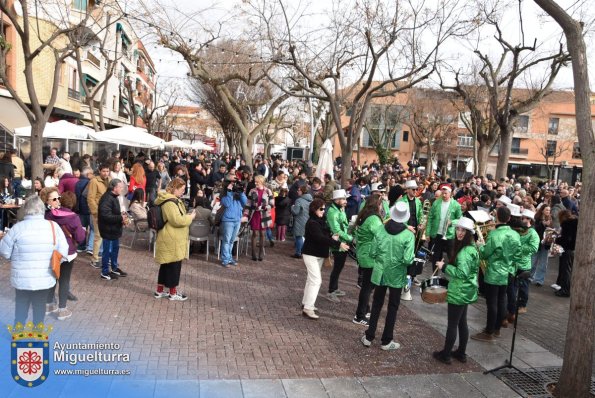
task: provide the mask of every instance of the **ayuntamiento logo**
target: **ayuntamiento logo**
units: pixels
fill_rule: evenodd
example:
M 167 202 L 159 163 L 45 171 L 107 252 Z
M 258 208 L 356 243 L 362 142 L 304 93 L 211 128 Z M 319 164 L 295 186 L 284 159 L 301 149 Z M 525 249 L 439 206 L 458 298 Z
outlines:
M 11 370 L 12 378 L 19 384 L 26 387 L 36 387 L 45 381 L 49 374 L 49 362 L 50 358 L 49 351 L 49 335 L 54 328 L 50 325 L 45 326 L 42 322 L 35 326 L 32 322 L 28 322 L 24 327 L 20 322 L 13 326 L 8 326 L 8 329 L 12 336 L 11 347 Z

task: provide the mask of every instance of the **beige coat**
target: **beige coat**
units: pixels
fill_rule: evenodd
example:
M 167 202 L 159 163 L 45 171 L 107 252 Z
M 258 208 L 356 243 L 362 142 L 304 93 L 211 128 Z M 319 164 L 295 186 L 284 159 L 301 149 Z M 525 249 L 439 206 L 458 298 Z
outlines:
M 163 264 L 170 263 L 182 260 L 187 257 L 188 251 L 188 245 L 189 227 L 192 222 L 192 216 L 186 214 L 186 210 L 182 201 L 178 199 L 178 202 L 168 202 L 162 205 L 162 215 L 165 222 L 164 226 L 157 234 L 155 256 L 156 263 Z M 177 199 L 174 195 L 160 190 L 158 197 L 155 201 L 155 205 L 159 205 L 168 199 Z
M 89 207 L 90 212 L 93 216 L 97 217 L 98 213 L 98 209 L 99 201 L 104 193 L 107 191 L 110 178 L 103 180 L 100 176 L 96 176 L 89 181 L 88 186 L 87 202 Z

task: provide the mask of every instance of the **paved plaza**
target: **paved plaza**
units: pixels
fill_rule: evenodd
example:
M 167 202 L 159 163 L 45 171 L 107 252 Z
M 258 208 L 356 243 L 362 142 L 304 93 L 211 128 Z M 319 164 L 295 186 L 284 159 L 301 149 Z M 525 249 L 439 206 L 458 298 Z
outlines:
M 359 341 L 365 327 L 351 323 L 357 301 L 356 268 L 351 259 L 341 276 L 340 288 L 348 293 L 338 305 L 319 297 L 317 304 L 321 317 L 317 322 L 302 318 L 300 306 L 305 278 L 303 261 L 290 258 L 292 242 L 281 242 L 269 249 L 263 262 L 253 262 L 249 257 L 240 256 L 239 266 L 227 269 L 220 267 L 212 252 L 208 262 L 196 249 L 182 267 L 181 289 L 190 297 L 185 303 L 152 298 L 158 268 L 145 241 L 138 241 L 133 249 L 120 249 L 120 265 L 130 276 L 114 281 L 100 280 L 98 271 L 89 266 L 89 255 L 81 254 L 74 264 L 72 290 L 80 299 L 68 305 L 74 311 L 71 319 L 61 322 L 49 315 L 45 322 L 54 324 L 51 343 L 118 343 L 119 352 L 129 354 L 130 362 L 101 364 L 101 368 L 130 370 L 131 376 L 63 376 L 52 374 L 42 385 L 23 393 L 23 388 L 11 380 L 8 353 L 10 335 L 5 331 L 0 337 L 0 387 L 4 396 L 75 396 L 71 392 L 92 389 L 89 396 L 113 396 L 144 397 L 172 395 L 180 397 L 422 397 L 426 396 L 511 397 L 518 395 L 494 376 L 482 374 L 483 370 L 502 365 L 507 356 L 513 330 L 503 329 L 502 337 L 495 343 L 481 343 L 471 340 L 468 347 L 469 361 L 464 365 L 455 360 L 451 366 L 438 363 L 430 354 L 442 346 L 446 327 L 446 305 L 429 305 L 422 302 L 416 290 L 413 302 L 401 302 L 394 337 L 403 346 L 395 352 L 382 352 L 376 340 L 371 348 L 364 348 Z M 560 366 L 569 301 L 552 296 L 550 287 L 532 288 L 527 314 L 522 316 L 514 361 L 520 367 Z M 0 322 L 5 326 L 13 321 L 14 303 L 8 264 L 3 261 L 0 272 Z M 481 329 L 485 321 L 485 304 L 481 300 L 468 310 L 471 333 Z M 52 370 L 96 368 L 97 364 L 52 364 Z M 324 267 L 321 294 L 325 293 L 330 268 Z M 548 271 L 548 280 L 556 277 L 557 266 Z M 379 327 L 381 334 L 383 314 Z

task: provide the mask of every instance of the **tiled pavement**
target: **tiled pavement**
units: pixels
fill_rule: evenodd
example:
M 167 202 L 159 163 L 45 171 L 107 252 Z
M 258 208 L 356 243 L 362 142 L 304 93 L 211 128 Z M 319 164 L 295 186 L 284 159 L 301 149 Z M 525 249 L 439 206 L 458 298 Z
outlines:
M 507 356 L 508 330 L 498 344 L 469 343 L 469 354 L 474 359 L 465 365 L 458 363 L 448 366 L 436 363 L 430 353 L 441 346 L 446 323 L 445 306 L 422 304 L 417 292 L 413 302 L 403 303 L 399 311 L 395 337 L 403 346 L 398 352 L 384 353 L 376 345 L 367 350 L 357 341 L 364 329 L 350 322 L 356 305 L 358 291 L 355 284 L 357 274 L 354 265 L 347 266 L 341 277 L 341 288 L 348 293 L 342 303 L 334 304 L 320 298 L 317 303 L 321 316 L 320 321 L 309 321 L 301 317 L 299 308 L 305 276 L 303 262 L 289 258 L 291 242 L 279 243 L 268 252 L 264 262 L 253 262 L 247 257 L 240 257 L 240 266 L 229 269 L 220 268 L 213 256 L 207 263 L 202 255 L 194 254 L 183 265 L 181 287 L 191 298 L 183 303 L 151 298 L 157 269 L 149 252 L 143 249 L 144 243 L 140 241 L 134 250 L 121 249 L 120 264 L 131 276 L 110 282 L 99 280 L 98 271 L 88 266 L 88 257 L 83 254 L 74 267 L 72 291 L 79 296 L 79 301 L 68 305 L 74 310 L 73 318 L 63 322 L 53 320 L 52 340 L 63 343 L 96 342 L 121 344 L 121 352 L 130 354 L 130 363 L 104 366 L 113 369 L 131 369 L 132 377 L 111 378 L 72 376 L 53 376 L 34 391 L 47 396 L 67 396 L 68 392 L 92 383 L 97 396 L 122 396 L 124 389 L 127 396 L 162 396 L 161 391 L 174 391 L 177 396 L 242 396 L 338 396 L 516 396 L 511 390 L 494 377 L 480 374 L 483 369 L 501 364 Z M 519 365 L 560 364 L 560 359 L 535 343 L 521 337 Z M 8 324 L 12 321 L 14 305 L 7 264 L 2 262 L 0 276 L 0 323 Z M 483 322 L 482 305 L 469 310 L 470 326 L 478 330 Z M 0 388 L 17 396 L 22 387 L 4 377 L 0 377 Z M 9 374 L 9 360 L 0 364 L 0 375 Z M 76 366 L 54 364 L 53 368 L 85 368 L 84 363 Z M 8 333 L 0 336 L 0 346 L 8 347 Z M 330 269 L 323 268 L 323 293 Z M 563 314 L 563 302 L 557 301 Z M 7 353 L 0 350 L 2 360 Z M 534 309 L 539 308 L 537 296 Z

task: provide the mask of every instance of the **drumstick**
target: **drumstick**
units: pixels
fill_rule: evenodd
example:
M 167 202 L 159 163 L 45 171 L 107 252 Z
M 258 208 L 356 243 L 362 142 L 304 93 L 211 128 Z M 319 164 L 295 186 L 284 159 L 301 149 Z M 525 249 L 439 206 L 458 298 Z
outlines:
M 432 277 L 434 277 L 437 272 L 439 269 L 437 266 L 436 268 L 431 276 Z M 441 260 L 444 261 L 444 259 Z

